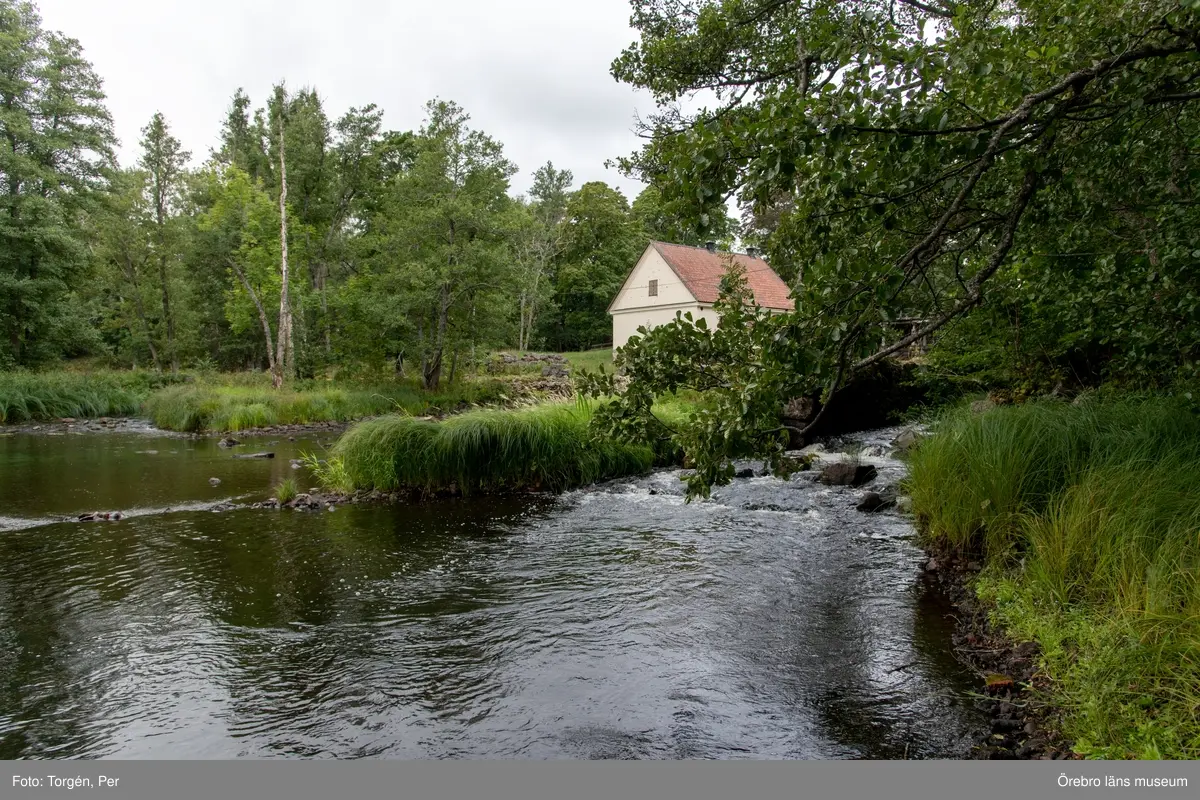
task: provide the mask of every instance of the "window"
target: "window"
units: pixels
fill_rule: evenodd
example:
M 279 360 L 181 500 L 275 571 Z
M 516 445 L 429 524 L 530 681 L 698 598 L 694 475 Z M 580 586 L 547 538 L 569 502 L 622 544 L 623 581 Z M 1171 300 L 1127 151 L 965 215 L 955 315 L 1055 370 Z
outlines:
M 649 296 L 653 297 L 658 295 L 658 280 L 650 280 L 648 284 Z

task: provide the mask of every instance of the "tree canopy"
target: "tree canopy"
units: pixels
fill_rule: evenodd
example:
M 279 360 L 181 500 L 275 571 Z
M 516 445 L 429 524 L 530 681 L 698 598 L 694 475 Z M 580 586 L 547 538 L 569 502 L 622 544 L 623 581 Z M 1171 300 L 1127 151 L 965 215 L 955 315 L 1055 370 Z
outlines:
M 1199 352 L 1195 162 L 1200 74 L 1200 18 L 1191 0 L 995 0 L 634 0 L 632 22 L 640 38 L 612 63 L 616 78 L 653 93 L 660 111 L 646 121 L 647 146 L 621 160 L 624 169 L 662 188 L 664 200 L 700 226 L 722 212 L 727 198 L 736 197 L 776 267 L 794 281 L 796 313 L 757 319 L 750 333 L 705 330 L 684 320 L 635 340 L 623 355 L 631 386 L 611 414 L 610 425 L 646 413 L 648 395 L 703 385 L 716 404 L 695 423 L 706 435 L 681 434 L 698 469 L 693 488 L 700 493 L 729 474 L 729 458 L 754 454 L 780 464 L 785 432 L 766 410 L 816 388 L 828 395 L 852 375 L 953 324 L 962 334 L 965 316 L 1023 308 L 1062 365 L 1083 350 L 1100 352 L 1100 377 L 1151 383 L 1195 371 Z M 686 114 L 680 102 L 700 92 L 711 105 Z M 902 317 L 926 320 L 905 336 L 895 332 Z

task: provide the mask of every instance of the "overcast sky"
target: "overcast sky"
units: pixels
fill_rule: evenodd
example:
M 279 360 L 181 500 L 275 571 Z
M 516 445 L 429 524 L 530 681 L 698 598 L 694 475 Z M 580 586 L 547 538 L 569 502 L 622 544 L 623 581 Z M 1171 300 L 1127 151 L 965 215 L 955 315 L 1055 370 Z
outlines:
M 284 78 L 290 87 L 315 86 L 323 98 L 327 115 L 334 121 L 349 107 L 374 103 L 385 111 L 385 128 L 408 131 L 421 125 L 424 102 L 436 96 L 457 102 L 471 114 L 473 125 L 499 140 L 521 171 L 512 181 L 515 193 L 527 190 L 533 171 L 548 160 L 575 173 L 576 185 L 598 179 L 620 188 L 631 202 L 642 186 L 604 167 L 604 161 L 634 151 L 640 142 L 632 133 L 635 112 L 653 109 L 648 96 L 614 81 L 608 65 L 633 39 L 628 0 L 203 0 L 37 0 L 46 27 L 78 39 L 104 82 L 125 166 L 136 161 L 140 128 L 159 110 L 199 164 L 216 144 L 220 125 L 235 89 L 242 86 L 258 108 L 276 81 Z

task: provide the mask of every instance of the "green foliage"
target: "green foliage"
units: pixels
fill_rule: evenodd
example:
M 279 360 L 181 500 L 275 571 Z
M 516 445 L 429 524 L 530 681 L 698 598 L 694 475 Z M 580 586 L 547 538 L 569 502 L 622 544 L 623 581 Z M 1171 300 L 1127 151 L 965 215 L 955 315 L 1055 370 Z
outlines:
M 348 494 L 355 491 L 354 481 L 346 469 L 344 460 L 339 457 L 331 457 L 327 459 L 321 459 L 314 453 L 304 453 L 301 460 L 305 467 L 317 480 L 319 484 L 328 490 L 344 494 Z
M 684 452 L 694 469 L 688 478 L 689 496 L 708 496 L 711 487 L 732 480 L 734 458 L 761 457 L 780 475 L 787 475 L 790 461 L 784 457 L 789 438 L 779 419 L 783 398 L 797 397 L 809 390 L 811 377 L 788 369 L 784 348 L 800 346 L 789 335 L 789 317 L 775 315 L 755 306 L 741 267 L 731 261 L 715 309 L 720 316 L 720 324 L 712 329 L 704 318 L 693 320 L 690 313 L 678 315 L 676 320 L 648 331 L 643 327 L 615 356 L 614 364 L 628 384 L 623 390 L 613 373 L 585 373 L 576 379 L 580 393 L 593 398 L 616 396 L 597 411 L 595 425 L 601 432 L 634 441 L 669 445 Z M 699 393 L 705 400 L 675 426 L 665 426 L 651 411 L 658 399 L 686 392 Z
M 687 213 L 677 211 L 678 203 L 674 206 L 664 201 L 662 192 L 657 186 L 647 186 L 631 204 L 631 217 L 643 227 L 647 239 L 685 245 L 702 246 L 709 241 L 717 243 L 719 249 L 727 251 L 733 249 L 735 236 L 737 232 L 737 221 L 721 209 L 716 209 L 701 222 L 691 223 Z
M 588 371 L 613 370 L 613 352 L 611 348 L 606 347 L 595 350 L 561 353 L 565 358 L 572 373 L 576 374 Z
M 993 615 L 1014 638 L 1038 642 L 1042 649 L 1041 670 L 1051 681 L 1050 694 L 1044 698 L 1062 711 L 1062 732 L 1072 740 L 1074 751 L 1088 758 L 1106 759 L 1195 760 L 1200 753 L 1200 739 L 1195 710 L 1200 701 L 1200 668 L 1196 659 L 1200 641 L 1194 618 L 1144 615 L 1138 612 L 1095 606 L 1060 606 L 1047 601 L 1043 588 L 1019 575 L 989 575 L 979 582 L 977 591 L 982 600 L 993 605 Z
M 458 490 L 464 493 L 528 489 L 558 491 L 606 479 L 645 472 L 656 462 L 653 449 L 595 436 L 587 425 L 590 413 L 585 407 L 549 405 L 514 411 L 473 411 L 439 422 L 392 416 L 364 422 L 351 429 L 335 444 L 329 463 L 342 474 L 333 482 L 363 489 L 413 488 L 434 491 Z
M 899 319 L 924 319 L 927 334 L 983 305 L 976 318 L 952 330 L 938 369 L 979 385 L 1015 380 L 1030 390 L 1071 377 L 1084 384 L 1108 380 L 1149 387 L 1195 373 L 1200 360 L 1200 287 L 1195 266 L 1200 250 L 1192 159 L 1200 128 L 1196 38 L 1200 28 L 1197 9 L 1174 0 L 1037 0 L 1004 4 L 903 0 L 821 0 L 803 4 L 729 0 L 634 0 L 632 23 L 640 37 L 612 65 L 616 78 L 653 93 L 661 109 L 645 124 L 646 147 L 620 162 L 626 171 L 658 187 L 673 213 L 696 222 L 723 212 L 727 197 L 736 194 L 746 213 L 749 239 L 766 244 L 774 267 L 793 281 L 797 310 L 782 320 L 755 321 L 744 345 L 723 353 L 715 337 L 679 330 L 645 337 L 625 358 L 634 366 L 624 408 L 634 418 L 649 396 L 679 383 L 682 364 L 720 377 L 710 388 L 720 399 L 715 418 L 698 418 L 687 453 L 699 465 L 696 491 L 722 476 L 732 452 L 775 453 L 776 411 L 793 391 L 826 391 L 904 345 L 896 331 Z M 707 91 L 716 103 L 685 115 L 677 101 Z M 761 379 L 732 375 L 731 359 L 754 365 Z
M 70 294 L 87 271 L 87 248 L 78 222 L 94 203 L 115 141 L 99 80 L 75 40 L 44 30 L 33 4 L 19 0 L 0 0 L 0 119 L 6 142 L 0 150 L 0 354 L 0 366 L 37 364 L 56 358 L 80 343 L 72 339 L 73 317 L 79 310 Z
M 510 221 L 512 200 L 505 195 L 515 167 L 504 158 L 501 144 L 468 126 L 470 117 L 454 103 L 437 101 L 427 104 L 427 120 L 417 139 L 417 155 L 412 167 L 394 183 L 373 229 L 362 244 L 372 252 L 369 274 L 348 284 L 347 312 L 361 319 L 379 342 L 392 342 L 393 351 L 405 352 L 420 368 L 426 387 L 435 390 L 454 363 L 454 355 L 479 344 L 495 343 L 511 331 L 513 306 L 505 301 L 514 281 L 503 234 Z
M 554 285 L 554 313 L 542 316 L 542 336 L 553 350 L 585 350 L 612 341 L 612 322 L 606 310 L 648 243 L 647 236 L 630 214 L 628 202 L 620 192 L 600 182 L 589 182 L 571 196 L 566 206 L 562 247 Z

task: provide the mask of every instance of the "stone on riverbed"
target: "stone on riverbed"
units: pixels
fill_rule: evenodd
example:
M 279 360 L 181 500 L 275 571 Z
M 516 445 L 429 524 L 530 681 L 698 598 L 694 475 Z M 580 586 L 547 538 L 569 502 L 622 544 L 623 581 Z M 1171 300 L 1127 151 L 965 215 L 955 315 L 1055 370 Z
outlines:
M 877 468 L 872 465 L 856 464 L 848 462 L 837 462 L 824 467 L 820 473 L 819 480 L 824 485 L 848 485 L 854 487 L 858 487 L 870 482 L 877 476 Z
M 234 455 L 233 458 L 240 459 L 256 459 L 260 458 L 273 459 L 275 456 L 274 452 L 261 452 L 259 453 Z
M 241 444 L 240 442 L 232 437 L 225 437 L 218 442 L 218 446 L 223 448 L 227 448 L 237 446 Z
M 865 493 L 856 508 L 858 511 L 871 513 L 885 510 L 896 505 L 896 495 L 894 491 L 890 489 L 880 493 L 871 491 Z
M 910 428 L 903 431 L 890 443 L 897 454 L 905 454 L 912 450 L 921 440 L 921 434 L 915 430 Z
M 210 486 L 216 487 L 221 484 L 221 479 L 214 477 L 209 479 Z

